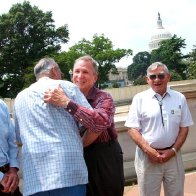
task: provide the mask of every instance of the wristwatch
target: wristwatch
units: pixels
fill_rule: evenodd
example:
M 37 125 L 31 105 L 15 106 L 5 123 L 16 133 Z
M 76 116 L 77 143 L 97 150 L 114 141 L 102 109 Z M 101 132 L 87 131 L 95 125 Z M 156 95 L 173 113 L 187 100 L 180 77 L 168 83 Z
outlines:
M 176 149 L 173 147 L 171 149 L 175 154 L 176 156 L 177 152 Z

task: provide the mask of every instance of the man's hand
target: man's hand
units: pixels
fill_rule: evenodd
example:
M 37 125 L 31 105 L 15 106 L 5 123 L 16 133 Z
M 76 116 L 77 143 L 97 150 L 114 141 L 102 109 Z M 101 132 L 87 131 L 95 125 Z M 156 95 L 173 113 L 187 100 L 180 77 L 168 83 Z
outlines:
M 160 157 L 162 161 L 162 163 L 164 163 L 168 161 L 174 156 L 175 156 L 175 152 L 170 149 L 166 149 L 168 150 L 158 150 L 158 151 L 160 155 Z
M 59 84 L 59 86 L 53 89 L 48 89 L 48 90 L 44 92 L 44 102 L 47 103 L 54 104 L 52 105 L 63 107 L 67 107 L 68 104 L 70 100 L 65 94 L 63 89 L 60 86 Z
M 174 156 L 175 156 L 175 152 L 170 149 L 166 149 L 168 150 L 156 150 L 157 153 L 156 154 L 148 153 L 148 157 L 151 162 L 154 163 L 164 163 L 168 161 Z
M 2 192 L 7 193 L 14 192 L 18 186 L 19 182 L 19 178 L 17 174 L 17 169 L 15 168 L 10 167 L 9 171 L 6 173 L 4 175 L 2 179 L 1 184 L 3 185 L 4 189 L 3 188 Z
M 145 149 L 146 155 L 147 153 L 148 158 L 151 163 L 162 163 L 162 159 L 161 155 L 158 151 L 153 148 L 149 146 L 148 145 Z
M 82 138 L 84 148 L 85 147 L 86 147 L 93 143 L 98 137 L 101 133 L 97 133 L 89 130 L 87 130 L 84 134 Z

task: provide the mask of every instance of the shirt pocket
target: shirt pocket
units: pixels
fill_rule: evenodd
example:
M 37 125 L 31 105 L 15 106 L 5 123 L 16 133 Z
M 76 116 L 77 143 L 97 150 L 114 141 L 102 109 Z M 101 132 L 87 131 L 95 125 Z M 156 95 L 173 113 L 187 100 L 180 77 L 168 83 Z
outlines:
M 170 120 L 176 123 L 180 123 L 181 119 L 181 109 L 177 108 L 178 109 L 171 109 L 170 112 L 169 116 Z

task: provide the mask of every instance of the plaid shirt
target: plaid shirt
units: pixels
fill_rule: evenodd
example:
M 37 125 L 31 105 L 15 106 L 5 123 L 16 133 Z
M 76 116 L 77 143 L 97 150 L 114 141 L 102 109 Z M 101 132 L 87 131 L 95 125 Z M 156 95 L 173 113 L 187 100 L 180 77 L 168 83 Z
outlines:
M 96 132 L 102 132 L 96 140 L 95 143 L 104 142 L 106 142 L 112 139 L 116 139 L 117 137 L 117 133 L 115 127 L 114 120 L 115 108 L 113 100 L 110 94 L 107 93 L 95 87 L 93 87 L 90 91 L 87 97 L 86 97 L 91 106 L 92 106 L 93 110 L 89 110 L 78 104 L 71 100 L 67 107 L 68 111 L 74 116 L 74 118 L 84 126 L 90 130 Z
M 24 195 L 29 195 L 40 192 L 65 187 L 69 187 L 81 184 L 86 184 L 88 181 L 88 177 L 87 170 L 83 156 L 83 147 L 77 126 L 73 118 L 64 108 L 56 107 L 52 105 L 44 103 L 43 99 L 43 95 L 46 90 L 60 85 L 68 96 L 77 103 L 82 105 L 90 109 L 91 108 L 86 99 L 80 91 L 77 86 L 67 81 L 55 80 L 45 77 L 40 79 L 40 80 L 18 94 L 15 100 L 15 120 L 16 130 L 19 131 L 20 137 L 23 145 L 22 148 L 22 162 L 24 186 Z

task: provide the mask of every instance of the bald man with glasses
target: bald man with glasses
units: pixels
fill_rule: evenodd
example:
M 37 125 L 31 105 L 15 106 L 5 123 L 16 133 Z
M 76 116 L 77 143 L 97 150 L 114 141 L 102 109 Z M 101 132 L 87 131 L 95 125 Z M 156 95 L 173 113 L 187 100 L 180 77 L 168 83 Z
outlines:
M 170 75 L 167 66 L 160 62 L 155 62 L 148 67 L 147 72 L 147 82 L 151 89 L 139 93 L 134 97 L 125 125 L 128 129 L 129 135 L 136 144 L 135 166 L 138 182 L 140 194 L 142 196 L 160 196 L 161 184 L 163 183 L 165 196 L 184 196 L 184 168 L 180 150 L 187 137 L 189 129 L 189 126 L 193 124 L 192 118 L 184 95 L 167 87 L 167 85 L 170 80 Z

